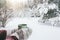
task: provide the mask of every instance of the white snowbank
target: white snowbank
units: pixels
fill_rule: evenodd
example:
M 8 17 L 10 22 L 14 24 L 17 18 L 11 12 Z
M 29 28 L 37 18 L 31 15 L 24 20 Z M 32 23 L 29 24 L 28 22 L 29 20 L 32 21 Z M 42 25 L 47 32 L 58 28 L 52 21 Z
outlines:
M 17 28 L 18 24 L 24 24 L 24 23 L 28 25 L 28 28 L 29 26 L 32 30 L 33 31 L 31 36 L 30 36 L 28 40 L 60 40 L 60 27 L 54 27 L 46 25 L 39 23 L 38 24 L 38 19 L 40 18 L 14 18 L 8 22 L 6 26 L 7 27 L 10 29 Z

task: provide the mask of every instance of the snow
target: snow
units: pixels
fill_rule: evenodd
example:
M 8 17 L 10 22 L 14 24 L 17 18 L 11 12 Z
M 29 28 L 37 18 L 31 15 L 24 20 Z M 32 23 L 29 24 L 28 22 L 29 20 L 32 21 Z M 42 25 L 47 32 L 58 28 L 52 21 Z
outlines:
M 7 28 L 12 29 L 17 28 L 18 24 L 28 24 L 26 25 L 32 29 L 32 35 L 27 39 L 30 40 L 60 40 L 60 27 L 55 27 L 48 25 L 43 24 L 38 22 L 39 18 L 11 18 L 13 19 L 9 20 L 9 23 L 8 21 L 6 27 L 9 27 Z
M 57 9 L 59 7 L 55 4 L 53 3 L 48 5 L 49 7 L 49 9 Z

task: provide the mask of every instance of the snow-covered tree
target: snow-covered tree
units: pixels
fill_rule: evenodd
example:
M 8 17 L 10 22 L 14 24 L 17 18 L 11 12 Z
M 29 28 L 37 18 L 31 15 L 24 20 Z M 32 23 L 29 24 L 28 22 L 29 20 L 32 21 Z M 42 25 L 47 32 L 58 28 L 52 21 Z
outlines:
M 49 4 L 44 6 L 43 8 L 42 7 L 40 9 L 42 8 L 44 11 L 40 10 L 41 11 L 41 17 L 39 21 L 44 23 L 46 23 L 47 21 L 50 21 L 51 24 L 54 25 L 59 23 L 58 21 L 60 21 L 59 17 L 60 18 L 60 11 L 59 11 L 59 8 L 58 5 L 57 5 L 58 3 L 56 4 L 56 3 L 54 3 L 54 0 L 49 0 L 49 3 L 48 3 Z M 57 20 L 56 20 L 56 17 L 57 17 Z M 48 9 L 46 10 L 46 8 Z M 54 20 L 53 22 L 52 20 Z M 45 13 L 45 12 L 47 12 Z M 51 19 L 53 19 L 51 20 Z M 45 9 L 45 10 L 44 9 Z M 45 10 L 46 10 L 46 11 Z M 45 11 L 45 12 L 44 11 Z M 54 19 L 55 19 L 55 20 Z
M 12 11 L 14 10 L 8 9 L 5 7 L 4 7 L 0 9 L 0 15 L 1 13 L 0 18 L 1 23 L 2 21 L 2 27 L 4 27 L 7 20 L 10 16 L 8 16 L 12 14 L 9 14 L 13 12 Z

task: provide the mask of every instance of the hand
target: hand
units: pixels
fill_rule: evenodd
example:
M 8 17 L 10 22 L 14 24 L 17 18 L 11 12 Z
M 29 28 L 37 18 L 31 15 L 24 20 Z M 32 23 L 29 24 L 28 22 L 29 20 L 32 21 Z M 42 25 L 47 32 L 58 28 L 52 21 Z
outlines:
M 8 37 L 4 40 L 14 40 L 12 37 Z

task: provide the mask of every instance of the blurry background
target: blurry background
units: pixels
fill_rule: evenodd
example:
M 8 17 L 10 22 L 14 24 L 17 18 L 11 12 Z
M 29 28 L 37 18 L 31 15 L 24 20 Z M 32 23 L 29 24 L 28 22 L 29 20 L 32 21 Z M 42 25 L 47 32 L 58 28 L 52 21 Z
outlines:
M 8 19 L 15 17 L 38 17 L 43 19 L 44 21 L 43 22 L 47 19 L 58 17 L 60 16 L 60 2 L 59 4 L 60 0 L 0 0 L 0 24 L 3 28 L 5 25 L 7 24 L 5 24 Z
M 27 24 L 28 26 L 29 27 L 32 28 L 33 32 L 32 34 L 28 40 L 32 40 L 33 39 L 33 40 L 37 40 L 38 39 L 39 40 L 40 39 L 40 40 L 60 40 L 60 28 L 59 27 L 60 27 L 60 19 L 59 18 L 60 18 L 60 0 L 0 0 L 0 27 L 6 27 L 7 28 L 7 27 L 10 29 L 12 28 L 13 29 L 16 28 L 18 26 L 18 24 Z M 46 25 L 45 24 L 43 25 L 43 24 L 42 25 L 40 21 L 42 21 L 44 24 L 46 20 L 48 22 L 47 20 L 49 20 L 49 22 L 51 22 L 54 25 L 56 23 L 58 24 L 59 23 L 59 27 L 52 27 L 52 26 L 49 26 L 50 24 L 49 25 Z M 37 19 L 36 17 L 38 17 Z M 32 18 L 29 18 L 32 17 Z M 41 19 L 43 19 L 41 20 Z M 25 18 L 26 17 L 26 18 Z M 39 21 L 38 21 L 39 20 Z M 52 22 L 51 21 L 52 21 Z M 48 24 L 48 23 L 47 24 Z

